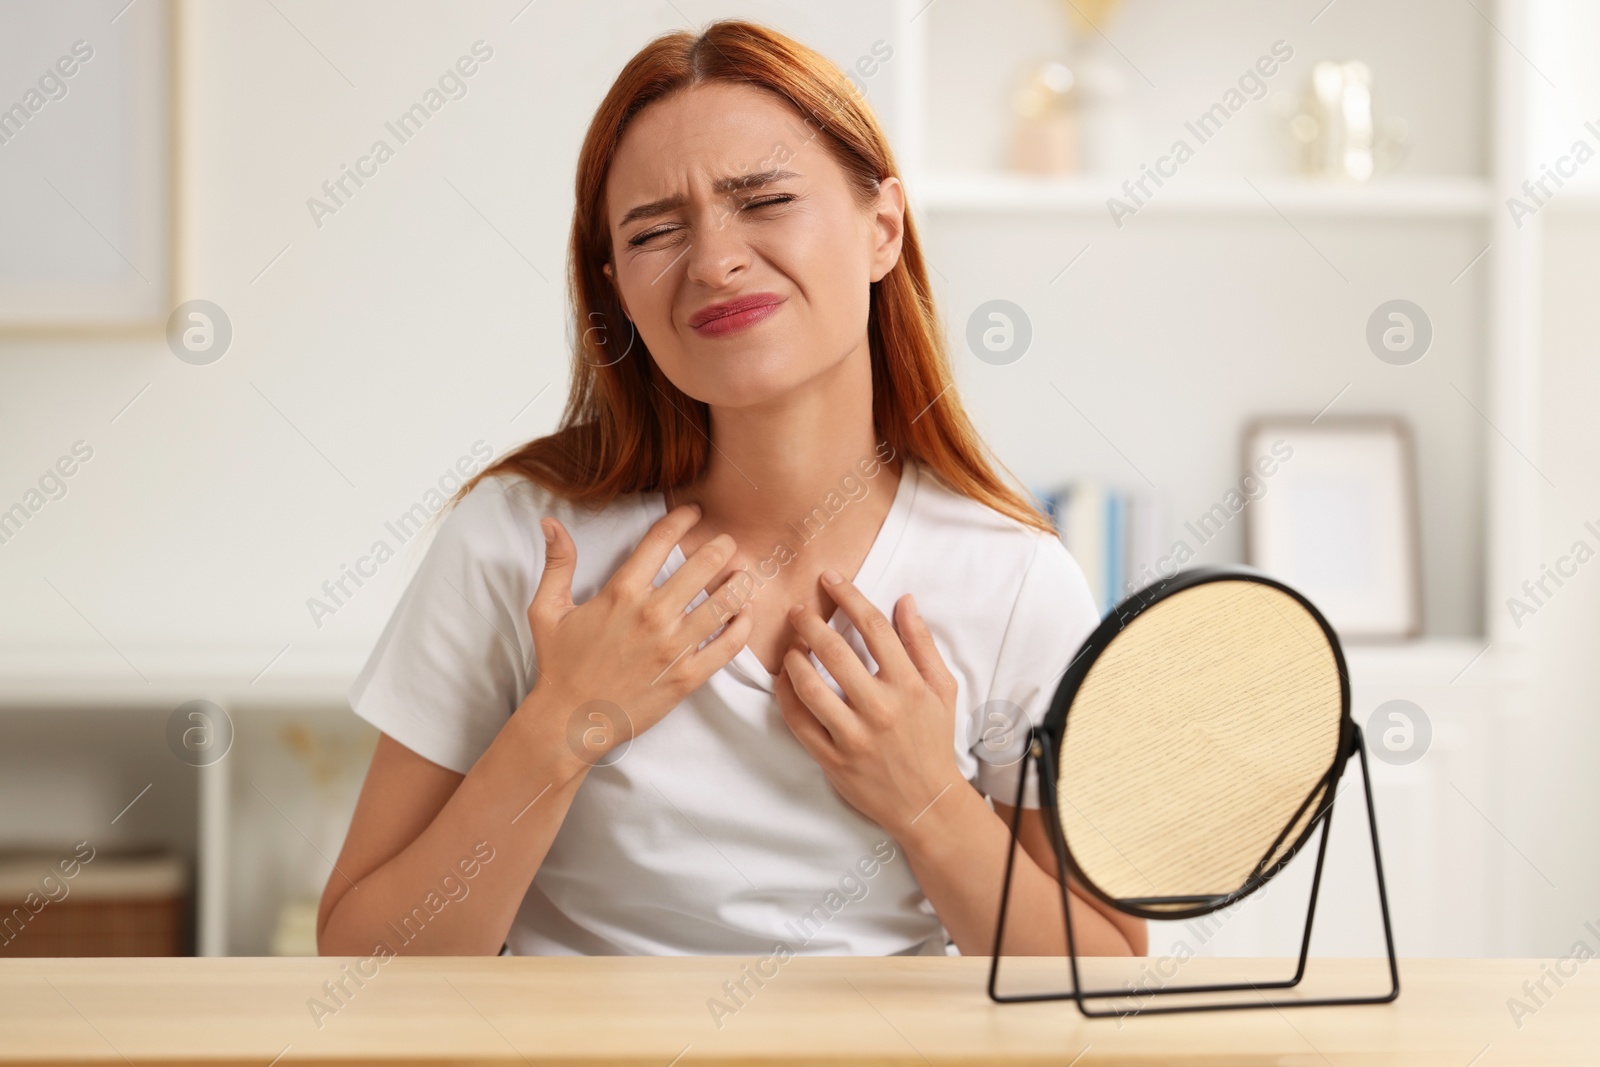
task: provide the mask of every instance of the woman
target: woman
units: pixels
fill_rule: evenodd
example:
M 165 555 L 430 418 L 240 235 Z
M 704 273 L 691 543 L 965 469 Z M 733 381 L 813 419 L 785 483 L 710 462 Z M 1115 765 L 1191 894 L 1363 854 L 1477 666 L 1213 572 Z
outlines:
M 573 388 L 559 429 L 496 463 L 464 487 L 351 692 L 352 708 L 383 731 L 318 917 L 319 949 L 328 954 L 875 954 L 991 952 L 1026 721 L 1038 722 L 1069 659 L 1098 619 L 1086 582 L 1047 520 L 995 476 L 953 390 L 919 245 L 885 138 L 840 71 L 808 48 L 755 24 L 727 21 L 654 40 L 626 66 L 596 113 L 580 153 L 570 254 L 576 338 Z M 1006 952 L 1060 954 L 1065 944 L 1055 863 L 1034 794 L 1026 799 Z M 1145 928 L 1070 887 L 1080 952 L 1142 955 Z

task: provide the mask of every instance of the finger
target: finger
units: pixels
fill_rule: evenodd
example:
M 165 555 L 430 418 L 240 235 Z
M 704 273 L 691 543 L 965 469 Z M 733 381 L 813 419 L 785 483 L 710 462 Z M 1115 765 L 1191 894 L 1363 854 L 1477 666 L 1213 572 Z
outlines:
M 915 671 L 915 667 L 907 655 L 891 621 L 850 581 L 839 576 L 839 581 L 829 583 L 828 576 L 838 574 L 830 570 L 825 572 L 821 580 L 825 591 L 844 611 L 861 636 L 885 680 L 893 682 L 903 678 Z
M 745 607 L 728 619 L 721 634 L 697 651 L 690 644 L 688 655 L 688 671 L 697 687 L 729 662 L 746 646 L 754 626 L 754 607 Z
M 828 731 L 797 694 L 785 668 L 774 678 L 774 694 L 784 721 L 804 749 L 821 765 L 835 760 L 838 754 L 832 738 Z
M 897 602 L 897 627 L 907 654 L 927 685 L 942 698 L 956 696 L 957 685 L 955 677 L 948 669 L 934 641 L 930 630 L 918 610 L 913 595 L 907 594 Z
M 613 575 L 612 581 L 620 582 L 628 588 L 648 593 L 653 587 L 653 581 L 664 565 L 672 550 L 699 521 L 701 516 L 698 504 L 685 504 L 674 508 L 651 526 L 639 544 Z
M 790 611 L 790 621 L 799 636 L 807 643 L 818 659 L 838 683 L 842 691 L 859 707 L 864 707 L 871 696 L 875 680 L 864 662 L 845 638 L 831 627 L 818 615 L 803 605 L 795 605 Z
M 731 573 L 725 581 L 714 590 L 709 591 L 707 598 L 688 617 L 693 627 L 703 627 L 706 634 L 713 632 L 735 614 L 755 599 L 755 582 L 749 571 L 742 568 Z
M 827 732 L 835 749 L 849 747 L 860 739 L 862 728 L 856 712 L 829 687 L 803 649 L 792 646 L 785 653 L 781 675 L 792 689 L 799 701 Z M 855 659 L 854 654 L 847 649 L 851 658 Z
M 577 561 L 576 546 L 560 521 L 549 517 L 540 521 L 545 535 L 544 568 L 528 610 L 530 626 L 540 617 L 551 618 L 558 617 L 573 607 L 571 584 Z
M 678 615 L 682 615 L 690 603 L 703 591 L 710 592 L 709 584 L 733 556 L 737 545 L 731 535 L 723 533 L 712 538 L 698 548 L 693 555 L 658 588 L 649 594 L 649 600 L 669 606 Z M 701 640 L 735 612 L 748 597 L 727 600 L 721 620 L 700 635 Z
M 676 632 L 681 648 L 696 648 L 741 612 L 752 599 L 753 581 L 745 570 L 736 572 L 712 593 L 693 611 L 686 615 Z

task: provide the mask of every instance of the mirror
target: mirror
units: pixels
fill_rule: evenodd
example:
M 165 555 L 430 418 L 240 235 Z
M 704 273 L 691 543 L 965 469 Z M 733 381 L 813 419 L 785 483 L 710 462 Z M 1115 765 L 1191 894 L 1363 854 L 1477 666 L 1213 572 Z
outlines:
M 1186 918 L 1224 907 L 1256 889 L 1306 842 L 1334 784 L 1349 720 L 1347 671 L 1336 638 L 1316 609 L 1296 592 L 1246 568 L 1201 568 L 1160 583 L 1120 605 L 1091 636 L 1059 685 L 1043 730 L 1056 774 L 1042 792 L 1054 810 L 1067 866 L 1091 891 L 1125 912 L 1156 919 Z
M 1338 640 L 1328 622 L 1303 594 L 1251 567 L 1221 566 L 1182 571 L 1124 599 L 1092 632 L 1062 676 L 1043 722 L 1031 729 L 1019 788 L 988 981 L 989 998 L 1000 1003 L 1072 999 L 1085 1016 L 1102 1017 L 1214 1010 L 1388 1003 L 1399 995 L 1399 976 L 1379 848 L 1372 789 L 1361 732 L 1351 719 L 1348 672 Z M 1065 876 L 1060 894 L 1072 986 L 1065 992 L 1000 993 L 999 973 L 1027 771 L 1034 763 L 1058 865 L 1087 891 L 1121 912 L 1153 920 L 1178 920 L 1204 915 L 1243 899 L 1269 881 L 1315 834 L 1319 841 L 1296 970 L 1287 979 L 1183 985 L 1085 989 L 1079 970 Z M 1386 947 L 1389 989 L 1377 994 L 1265 998 L 1263 990 L 1293 990 L 1305 975 L 1337 784 L 1348 758 L 1359 757 L 1373 867 Z M 1155 1007 L 1145 1003 L 1151 996 L 1248 992 L 1248 997 Z M 1096 1011 L 1089 1001 L 1115 997 L 1120 1005 Z

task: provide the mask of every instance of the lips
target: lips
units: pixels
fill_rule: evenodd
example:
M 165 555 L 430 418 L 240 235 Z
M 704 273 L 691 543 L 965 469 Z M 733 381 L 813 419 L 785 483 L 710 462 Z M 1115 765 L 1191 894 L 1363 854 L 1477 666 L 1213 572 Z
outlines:
M 690 327 L 702 333 L 719 334 L 731 332 L 751 326 L 772 314 L 783 302 L 785 298 L 773 293 L 756 293 L 704 307 L 692 314 L 687 321 Z

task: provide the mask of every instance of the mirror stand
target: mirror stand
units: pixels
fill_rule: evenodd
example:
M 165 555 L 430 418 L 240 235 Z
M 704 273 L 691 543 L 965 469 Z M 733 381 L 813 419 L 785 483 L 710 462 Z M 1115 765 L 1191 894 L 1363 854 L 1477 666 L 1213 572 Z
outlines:
M 1200 1011 L 1389 1003 L 1399 995 L 1399 977 L 1378 841 L 1368 761 L 1360 728 L 1351 723 L 1346 748 L 1330 769 L 1321 794 L 1331 798 L 1313 820 L 1323 823 L 1296 970 L 1291 978 L 1274 982 L 1197 985 L 1138 989 L 1084 990 L 1080 976 L 1067 888 L 1067 856 L 1058 820 L 1048 820 L 1060 887 L 1072 988 L 1065 992 L 1001 995 L 997 987 L 1007 909 L 1029 768 L 1037 763 L 1042 809 L 1048 802 L 1043 795 L 1045 782 L 1055 782 L 1054 748 L 1047 730 L 1037 726 L 1030 729 L 1010 826 L 1011 836 L 988 984 L 989 998 L 998 1003 L 1073 1000 L 1085 1017 L 1124 1017 L 1140 1014 L 1167 1014 Z M 1313 922 L 1340 772 L 1352 754 L 1360 759 L 1373 862 L 1383 926 L 1391 988 L 1382 995 L 1321 998 L 1293 998 L 1220 1001 L 1212 1003 L 1102 1010 L 1091 1007 L 1086 1001 L 1108 998 L 1146 998 L 1156 996 L 1288 989 L 1297 986 L 1305 974 Z M 1276 868 L 1252 876 L 1243 889 L 1216 899 L 1207 913 L 1243 898 L 1276 873 Z M 1193 904 L 1195 897 L 1177 899 L 1153 898 L 1139 900 L 1140 905 L 1168 903 Z M 1189 911 L 1178 917 L 1187 919 L 1198 913 Z

